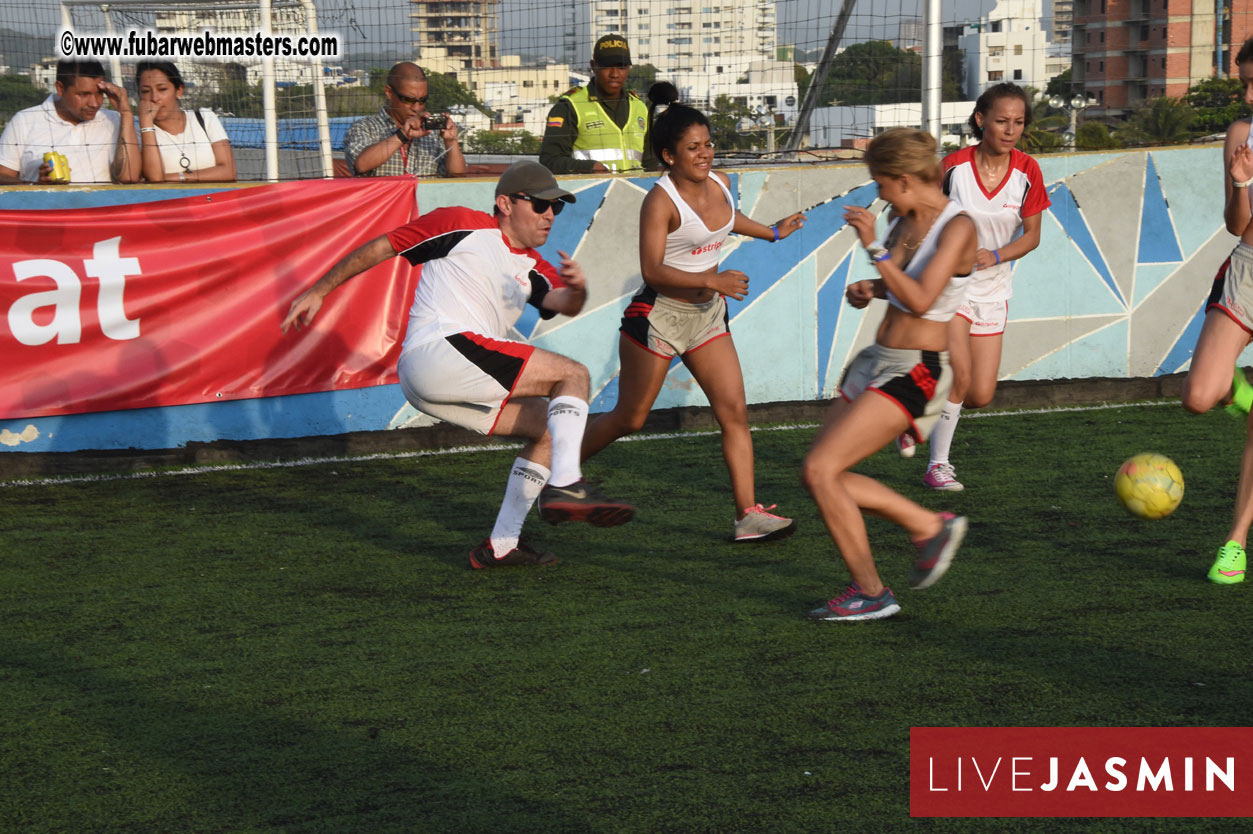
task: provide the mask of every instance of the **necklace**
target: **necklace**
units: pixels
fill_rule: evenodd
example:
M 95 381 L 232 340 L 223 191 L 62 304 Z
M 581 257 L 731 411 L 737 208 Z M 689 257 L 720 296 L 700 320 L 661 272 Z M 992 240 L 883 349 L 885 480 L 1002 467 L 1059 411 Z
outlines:
M 990 164 L 986 157 L 982 157 L 980 161 L 980 166 L 987 180 L 994 184 L 999 183 L 1004 177 L 1009 163 L 1007 162 L 1004 169 L 998 171 L 994 166 Z
M 186 112 L 179 110 L 183 115 L 184 122 L 183 131 L 179 134 L 177 138 L 167 130 L 163 130 L 177 146 L 180 156 L 178 163 L 184 174 L 191 172 L 191 161 L 187 154 L 188 136 L 191 130 L 191 119 L 187 116 Z M 195 139 L 194 134 L 191 138 L 191 144 L 194 145 Z

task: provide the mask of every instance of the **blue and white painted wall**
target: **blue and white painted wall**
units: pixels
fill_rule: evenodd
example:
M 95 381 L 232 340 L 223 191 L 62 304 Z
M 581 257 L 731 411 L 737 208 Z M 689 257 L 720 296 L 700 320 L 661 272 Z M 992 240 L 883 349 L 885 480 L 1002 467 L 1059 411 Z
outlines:
M 1005 379 L 1148 377 L 1187 369 L 1213 275 L 1236 241 L 1223 230 L 1219 147 L 1044 156 L 1039 161 L 1054 206 L 1045 214 L 1041 248 L 1017 264 L 1002 369 Z M 768 224 L 797 210 L 808 213 L 806 228 L 778 244 L 733 238 L 724 249 L 723 265 L 750 275 L 750 296 L 729 304 L 750 403 L 830 399 L 848 358 L 870 341 L 882 313 L 882 301 L 858 312 L 842 302 L 846 284 L 875 275 L 841 216 L 847 204 L 883 206 L 864 166 L 847 164 L 730 171 L 743 213 Z M 59 417 L 8 420 L 0 424 L 0 451 L 54 452 L 89 449 L 176 448 L 191 442 L 307 436 L 393 428 L 421 423 L 395 385 L 360 390 Z M 592 370 L 594 411 L 609 409 L 617 397 L 617 327 L 621 311 L 640 283 L 637 248 L 637 212 L 653 178 L 565 179 L 580 199 L 559 218 L 543 254 L 555 260 L 559 248 L 582 262 L 591 284 L 586 310 L 576 318 L 542 322 L 531 312 L 518 321 L 518 332 L 541 346 L 579 359 Z M 189 196 L 190 190 L 108 189 L 91 191 L 13 191 L 0 194 L 0 208 L 40 210 Z M 422 210 L 455 204 L 487 209 L 492 203 L 493 181 L 422 181 L 417 190 Z M 682 364 L 675 361 L 656 406 L 660 408 L 708 404 Z

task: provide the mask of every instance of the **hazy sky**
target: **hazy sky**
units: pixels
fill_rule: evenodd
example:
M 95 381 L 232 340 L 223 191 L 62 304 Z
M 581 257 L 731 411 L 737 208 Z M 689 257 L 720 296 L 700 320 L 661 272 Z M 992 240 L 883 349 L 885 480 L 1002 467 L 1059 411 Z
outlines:
M 353 51 L 403 53 L 408 50 L 411 0 L 317 0 L 321 29 L 344 35 L 347 48 Z M 500 39 L 503 53 L 521 52 L 561 57 L 564 28 L 569 17 L 569 0 L 501 0 Z M 815 50 L 824 46 L 840 9 L 841 0 L 777 0 L 778 42 Z M 894 39 L 901 18 L 921 18 L 922 0 L 858 0 L 843 42 L 847 44 L 873 38 Z M 55 0 L 36 0 L 30 5 L 5 4 L 0 10 L 0 26 L 48 36 L 50 55 L 60 23 L 59 7 Z M 976 19 L 994 6 L 996 0 L 943 0 L 941 15 L 943 22 L 951 24 Z M 1045 9 L 1051 8 L 1051 0 L 1045 0 Z

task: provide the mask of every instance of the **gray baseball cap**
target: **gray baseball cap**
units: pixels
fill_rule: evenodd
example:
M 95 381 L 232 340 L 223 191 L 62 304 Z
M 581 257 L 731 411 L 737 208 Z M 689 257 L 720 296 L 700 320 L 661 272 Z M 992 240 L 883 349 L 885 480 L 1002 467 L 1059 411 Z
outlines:
M 540 163 L 532 160 L 520 160 L 510 165 L 502 174 L 495 189 L 495 195 L 511 195 L 520 193 L 528 196 L 551 200 L 559 199 L 569 203 L 577 202 L 575 196 L 559 186 L 552 173 Z

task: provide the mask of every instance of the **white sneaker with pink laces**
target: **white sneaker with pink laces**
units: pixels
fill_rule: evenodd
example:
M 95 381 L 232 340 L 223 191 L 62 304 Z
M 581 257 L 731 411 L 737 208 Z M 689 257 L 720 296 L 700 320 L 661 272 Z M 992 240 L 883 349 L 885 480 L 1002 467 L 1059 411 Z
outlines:
M 901 458 L 911 458 L 915 455 L 917 448 L 917 442 L 910 433 L 906 432 L 901 434 L 896 438 L 895 443 Z
M 946 463 L 931 464 L 923 478 L 923 484 L 933 489 L 945 491 L 961 491 L 965 488 L 955 477 L 953 465 Z
M 738 543 L 743 542 L 758 542 L 781 539 L 789 536 L 795 531 L 797 524 L 795 520 L 775 515 L 769 512 L 777 506 L 763 507 L 760 503 L 747 509 L 744 516 L 735 522 L 733 541 Z

